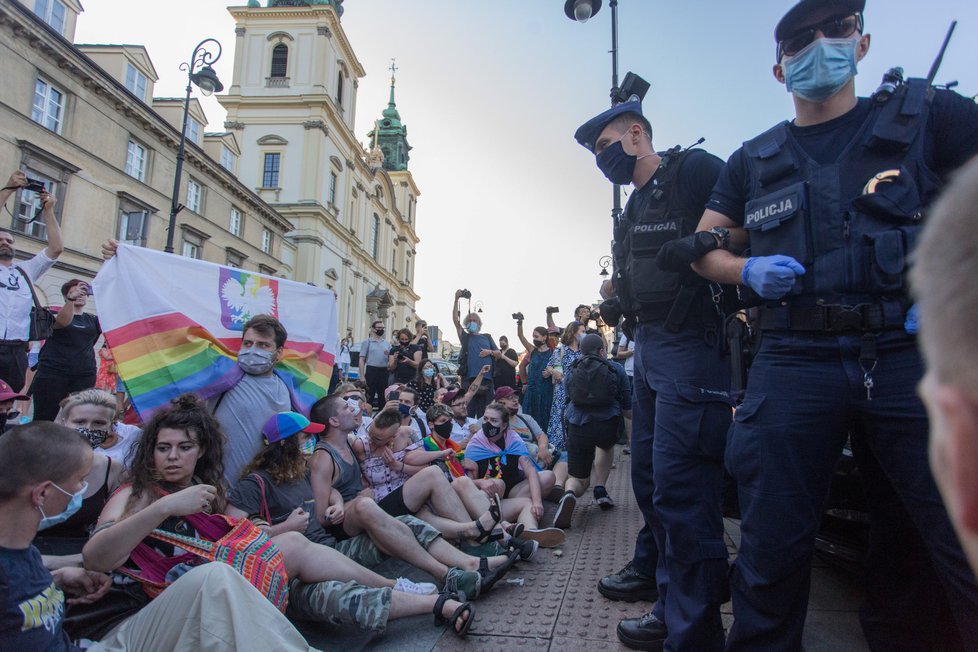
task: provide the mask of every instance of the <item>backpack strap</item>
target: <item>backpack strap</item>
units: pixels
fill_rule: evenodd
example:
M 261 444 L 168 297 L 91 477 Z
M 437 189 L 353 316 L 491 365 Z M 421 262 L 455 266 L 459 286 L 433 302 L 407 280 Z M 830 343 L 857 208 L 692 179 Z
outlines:
M 41 305 L 37 295 L 33 284 L 30 278 L 26 273 L 19 265 L 14 265 L 15 269 L 17 269 L 25 280 L 31 293 L 33 300 L 34 307 L 39 310 L 43 309 Z
M 261 510 L 259 515 L 263 517 L 269 525 L 272 525 L 272 520 L 267 502 L 266 496 L 264 479 L 257 473 L 252 473 L 249 477 L 253 479 L 259 488 L 261 497 L 260 506 Z

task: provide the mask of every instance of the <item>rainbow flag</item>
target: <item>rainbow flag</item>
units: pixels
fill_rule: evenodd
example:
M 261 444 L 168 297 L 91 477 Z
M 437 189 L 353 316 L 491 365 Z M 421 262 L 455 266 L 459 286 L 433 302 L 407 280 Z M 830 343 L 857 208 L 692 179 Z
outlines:
M 294 406 L 305 412 L 327 391 L 338 346 L 337 316 L 334 293 L 320 288 L 239 269 L 122 244 L 115 257 L 105 263 L 93 282 L 100 322 L 134 406 L 143 419 L 181 393 L 194 392 L 207 399 L 230 389 L 243 375 L 235 360 L 244 324 L 253 316 L 267 313 L 281 320 L 289 335 L 275 371 L 291 389 Z

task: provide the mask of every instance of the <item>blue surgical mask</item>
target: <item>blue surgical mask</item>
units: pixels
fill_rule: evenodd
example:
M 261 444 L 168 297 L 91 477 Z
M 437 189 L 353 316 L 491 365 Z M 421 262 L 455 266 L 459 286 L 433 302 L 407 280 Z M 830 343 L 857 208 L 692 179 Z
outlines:
M 606 148 L 596 156 L 596 163 L 601 172 L 613 183 L 619 185 L 626 185 L 632 183 L 636 164 L 638 160 L 637 156 L 625 153 L 620 139 Z
M 476 333 L 480 330 L 480 325 L 476 322 L 472 321 L 468 323 L 467 328 L 470 333 Z
M 813 102 L 823 102 L 843 88 L 857 73 L 856 52 L 860 37 L 840 39 L 819 38 L 791 57 L 786 57 L 781 64 L 785 79 L 787 90 L 802 99 Z
M 56 484 L 52 482 L 53 486 L 66 495 L 71 496 L 71 499 L 63 512 L 49 517 L 45 515 L 42 506 L 37 507 L 42 516 L 38 529 L 40 531 L 54 526 L 64 522 L 80 510 L 82 505 L 84 494 L 88 488 L 88 483 L 85 481 L 79 491 L 73 494 L 66 491 Z
M 311 455 L 314 453 L 317 442 L 316 437 L 311 437 L 303 443 L 300 448 L 302 455 Z
M 238 354 L 237 362 L 239 366 L 246 373 L 250 375 L 262 375 L 271 370 L 274 364 L 273 357 L 273 352 L 256 348 L 257 347 L 241 348 Z
M 423 370 L 423 376 L 430 379 L 434 377 L 435 373 L 435 372 L 434 368 L 428 367 Z

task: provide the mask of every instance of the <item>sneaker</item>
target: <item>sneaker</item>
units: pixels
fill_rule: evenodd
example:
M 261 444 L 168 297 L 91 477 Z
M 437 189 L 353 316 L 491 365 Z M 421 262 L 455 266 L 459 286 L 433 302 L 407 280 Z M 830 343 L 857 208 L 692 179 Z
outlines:
M 481 589 L 481 574 L 477 571 L 466 571 L 455 567 L 451 567 L 446 574 L 442 593 L 456 593 L 460 594 L 459 600 L 463 602 L 470 599 L 474 599 L 478 597 Z
M 570 492 L 566 492 L 560 501 L 554 519 L 554 527 L 562 529 L 566 529 L 570 527 L 577 500 L 576 496 Z
M 653 602 L 659 598 L 655 579 L 638 572 L 630 561 L 619 572 L 603 577 L 598 584 L 598 591 L 605 597 L 612 600 L 631 602 L 642 600 Z
M 545 498 L 549 502 L 556 503 L 560 502 L 565 492 L 563 486 L 557 484 L 550 490 Z
M 415 582 L 403 577 L 398 577 L 392 590 L 406 593 L 422 595 L 432 595 L 438 593 L 438 588 L 434 583 L 420 582 Z
M 594 499 L 597 505 L 603 510 L 611 510 L 615 505 L 613 501 L 604 488 L 605 487 L 596 487 L 593 493 Z
M 563 544 L 566 540 L 566 536 L 562 530 L 557 528 L 545 528 L 541 529 L 525 529 L 521 538 L 538 542 L 540 547 L 547 548 L 555 547 Z
M 522 561 L 527 561 L 531 559 L 539 548 L 539 542 L 534 540 L 512 537 L 508 543 L 509 547 L 518 552 Z
M 494 541 L 483 544 L 464 544 L 459 547 L 466 554 L 477 557 L 489 557 L 506 554 L 509 548 L 506 546 Z

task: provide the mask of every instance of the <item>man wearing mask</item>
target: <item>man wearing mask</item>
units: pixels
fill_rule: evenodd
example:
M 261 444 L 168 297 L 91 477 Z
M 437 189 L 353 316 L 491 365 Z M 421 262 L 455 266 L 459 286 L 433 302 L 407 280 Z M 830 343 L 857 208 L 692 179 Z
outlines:
M 655 264 L 659 250 L 694 230 L 722 166 L 722 160 L 704 151 L 672 149 L 658 154 L 652 144 L 652 130 L 639 101 L 629 101 L 603 112 L 577 129 L 574 139 L 594 154 L 597 166 L 611 183 L 634 186 L 623 215 L 614 228 L 612 284 L 620 309 L 634 329 L 635 353 L 632 446 L 632 486 L 647 523 L 637 538 L 634 559 L 620 572 L 599 580 L 599 592 L 613 600 L 656 600 L 648 615 L 619 622 L 618 637 L 630 648 L 721 651 L 725 640 L 719 607 L 727 600 L 727 558 L 720 507 L 723 483 L 723 453 L 733 405 L 727 391 L 730 374 L 716 336 L 723 324 L 708 284 L 689 270 L 668 273 Z M 711 242 L 727 235 L 704 234 Z
M 468 404 L 468 415 L 480 419 L 494 391 L 493 380 L 495 366 L 494 362 L 499 350 L 491 335 L 482 332 L 482 321 L 477 312 L 466 315 L 464 323 L 460 320 L 460 310 L 459 303 L 464 290 L 457 290 L 453 307 L 453 321 L 460 339 L 459 367 L 458 372 L 463 392 L 468 389 L 484 365 L 488 365 L 490 369 Z
M 493 359 L 495 360 L 493 382 L 496 389 L 503 387 L 516 388 L 516 371 L 519 361 L 519 356 L 508 344 L 508 338 L 502 335 L 499 339 L 499 350 L 493 352 Z
M 380 320 L 375 320 L 371 325 L 371 331 L 368 337 L 360 344 L 359 359 L 359 369 L 360 377 L 367 385 L 367 392 L 366 401 L 372 404 L 374 408 L 379 410 L 384 404 L 384 392 L 388 384 L 388 366 L 391 347 L 384 337 L 385 333 L 384 323 Z
M 730 578 L 734 618 L 727 649 L 800 649 L 810 587 L 810 569 L 816 532 L 834 465 L 849 433 L 866 488 L 872 527 L 867 573 L 867 600 L 860 617 L 871 649 L 978 649 L 978 590 L 927 465 L 928 417 L 914 390 L 923 375 L 905 277 L 927 210 L 950 174 L 978 151 L 978 105 L 950 91 L 933 88 L 921 79 L 881 86 L 872 99 L 856 97 L 854 78 L 858 64 L 869 51 L 870 37 L 862 32 L 865 0 L 803 0 L 790 9 L 776 27 L 777 59 L 772 72 L 793 96 L 795 120 L 777 125 L 733 153 L 714 190 L 698 229 L 744 227 L 749 235 L 750 259 L 714 250 L 693 265 L 698 272 L 720 282 L 747 285 L 763 299 L 757 318 L 762 337 L 728 443 L 727 464 L 738 485 L 743 521 L 741 546 Z
M 252 460 L 262 447 L 260 434 L 264 424 L 272 415 L 288 411 L 302 412 L 287 383 L 274 372 L 273 366 L 280 357 L 287 338 L 287 331 L 278 320 L 269 315 L 257 315 L 245 323 L 237 359 L 242 375 L 232 388 L 211 400 L 211 408 L 227 438 L 223 462 L 226 479 L 231 487 L 236 484 L 245 465 Z
M 31 258 L 17 263 L 14 234 L 6 229 L 0 229 L 0 379 L 17 389 L 24 388 L 27 367 L 27 351 L 30 323 L 30 314 L 33 302 L 31 285 L 50 269 L 63 251 L 61 229 L 54 212 L 57 199 L 42 190 L 39 195 L 47 238 L 47 246 Z M 28 184 L 27 176 L 20 170 L 12 174 L 4 188 L 0 189 L 0 205 L 5 205 L 10 196 Z

